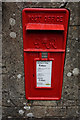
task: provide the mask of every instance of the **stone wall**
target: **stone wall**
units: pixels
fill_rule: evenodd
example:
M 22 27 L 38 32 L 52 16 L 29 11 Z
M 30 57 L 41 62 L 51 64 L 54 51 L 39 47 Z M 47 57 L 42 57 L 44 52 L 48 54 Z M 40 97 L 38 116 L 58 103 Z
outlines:
M 80 47 L 79 40 L 80 36 L 79 32 L 80 26 L 79 16 L 80 12 L 80 3 L 78 2 L 72 3 L 74 2 L 70 2 L 66 4 L 60 3 L 42 2 L 44 3 L 38 2 L 24 2 L 20 3 L 16 2 L 9 3 L 11 2 L 6 2 L 2 3 L 2 32 L 3 36 L 2 49 L 2 55 L 3 53 L 2 62 L 3 60 L 2 69 L 2 81 L 3 79 L 2 86 L 2 109 L 3 107 L 2 115 L 3 120 L 5 119 L 9 119 L 13 120 L 13 118 L 23 118 L 27 120 L 29 118 L 33 119 L 36 118 L 36 119 L 41 118 L 48 120 L 49 119 L 53 120 L 54 119 L 65 119 L 70 120 L 74 119 L 75 120 L 79 120 L 80 114 L 80 92 L 80 88 L 79 76 L 80 78 L 79 69 L 79 61 Z M 70 11 L 70 21 L 69 28 L 67 45 L 66 54 L 66 58 L 64 72 L 63 88 L 62 92 L 62 96 L 61 100 L 57 101 L 28 101 L 25 99 L 24 80 L 24 73 L 23 52 L 23 47 L 22 26 L 22 9 L 26 7 L 29 8 L 37 7 L 42 8 L 55 8 L 64 7 L 69 9 Z
M 2 6 L 2 3 L 0 1 L 0 120 L 2 116 L 2 32 L 1 34 L 2 30 L 2 8 L 1 10 Z

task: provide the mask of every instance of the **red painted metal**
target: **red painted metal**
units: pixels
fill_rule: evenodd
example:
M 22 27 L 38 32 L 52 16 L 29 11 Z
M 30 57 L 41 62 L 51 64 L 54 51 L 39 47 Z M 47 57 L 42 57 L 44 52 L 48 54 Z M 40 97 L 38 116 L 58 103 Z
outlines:
M 65 55 L 66 45 L 67 35 L 68 25 L 69 15 L 69 11 L 66 9 L 52 9 L 34 8 L 25 8 L 24 10 L 23 8 L 22 16 L 23 34 L 23 40 L 24 58 L 24 63 L 25 81 L 25 87 L 26 99 L 31 100 L 59 100 L 61 97 L 62 90 L 63 76 L 64 65 Z M 51 87 L 37 87 L 37 86 L 36 61 L 52 61 L 51 81 Z M 46 58 L 42 58 L 42 52 L 46 52 L 48 53 L 48 57 Z
M 64 30 L 64 26 L 63 25 L 55 24 L 44 24 L 36 23 L 38 24 L 34 23 L 28 23 L 26 26 L 26 30 Z

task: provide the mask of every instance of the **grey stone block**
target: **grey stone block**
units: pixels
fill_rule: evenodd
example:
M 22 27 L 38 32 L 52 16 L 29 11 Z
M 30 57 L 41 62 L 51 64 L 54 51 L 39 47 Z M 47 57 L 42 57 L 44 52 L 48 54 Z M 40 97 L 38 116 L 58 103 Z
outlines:
M 56 101 L 34 101 L 33 104 L 35 106 L 53 106 L 54 107 L 55 106 L 56 108 L 57 104 Z
M 79 19 L 79 3 L 77 2 L 68 2 L 67 6 L 66 4 L 66 9 L 67 7 L 70 11 L 70 25 L 79 25 L 78 21 Z
M 54 116 L 58 117 L 59 116 L 60 117 L 65 116 L 66 118 L 66 107 L 48 107 L 46 111 L 47 111 L 46 117 L 47 116 Z

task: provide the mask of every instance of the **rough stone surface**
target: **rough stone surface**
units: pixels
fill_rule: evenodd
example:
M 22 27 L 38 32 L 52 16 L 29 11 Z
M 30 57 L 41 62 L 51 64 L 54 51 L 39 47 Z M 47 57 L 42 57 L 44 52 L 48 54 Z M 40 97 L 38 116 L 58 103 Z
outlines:
M 24 113 L 24 111 L 23 110 L 19 110 L 19 114 L 22 116 Z
M 80 66 L 79 62 L 80 60 L 80 56 L 79 58 L 80 52 L 80 40 L 79 42 L 80 36 L 80 24 L 79 20 L 80 8 L 80 3 L 76 2 L 72 3 L 74 2 L 67 3 L 65 7 L 69 9 L 70 11 L 70 21 L 68 35 L 65 64 L 64 71 L 64 76 L 62 94 L 61 100 L 57 101 L 28 101 L 25 99 L 24 76 L 24 72 L 23 53 L 23 49 L 22 28 L 22 18 L 21 13 L 23 8 L 27 7 L 31 8 L 36 7 L 42 8 L 40 7 L 47 8 L 58 8 L 64 3 L 50 2 L 24 2 L 20 3 L 16 2 L 8 3 L 9 2 L 4 2 L 3 4 L 2 2 L 3 11 L 3 15 L 2 28 L 3 38 L 2 47 L 3 47 L 2 51 L 3 55 L 2 60 L 3 58 L 2 69 L 2 80 L 3 78 L 2 87 L 2 91 L 3 95 L 2 98 L 3 113 L 2 111 L 3 120 L 7 119 L 16 120 L 21 119 L 21 120 L 25 119 L 27 120 L 29 116 L 31 120 L 38 119 L 38 118 L 42 120 L 64 120 L 79 120 L 80 118 L 80 80 L 79 82 L 80 76 L 80 72 L 79 74 Z M 13 32 L 17 34 L 15 35 L 12 34 L 13 37 L 9 36 L 11 35 L 9 34 Z
M 11 18 L 9 20 L 10 25 L 13 26 L 15 25 L 15 19 Z
M 16 38 L 16 33 L 15 32 L 11 32 L 10 35 L 10 37 L 15 38 Z
M 33 113 L 28 113 L 27 116 L 28 117 L 32 118 L 34 116 Z
M 74 68 L 73 71 L 72 71 L 74 76 L 77 76 L 79 73 L 79 69 L 78 68 Z
M 2 31 L 2 3 L 0 1 L 0 120 L 1 120 L 2 116 L 2 33 L 1 35 Z

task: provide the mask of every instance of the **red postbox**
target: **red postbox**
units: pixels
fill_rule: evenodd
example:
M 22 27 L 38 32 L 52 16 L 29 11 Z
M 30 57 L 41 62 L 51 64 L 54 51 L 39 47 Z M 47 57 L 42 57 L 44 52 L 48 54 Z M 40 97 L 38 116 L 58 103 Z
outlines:
M 33 8 L 25 8 L 24 10 L 23 8 L 22 16 L 23 34 L 23 41 L 24 59 L 24 63 L 25 81 L 25 88 L 26 98 L 29 100 L 59 100 L 61 97 L 62 88 L 63 78 L 64 63 L 65 57 L 66 44 L 67 36 L 68 25 L 69 15 L 69 11 L 66 9 L 51 9 Z

